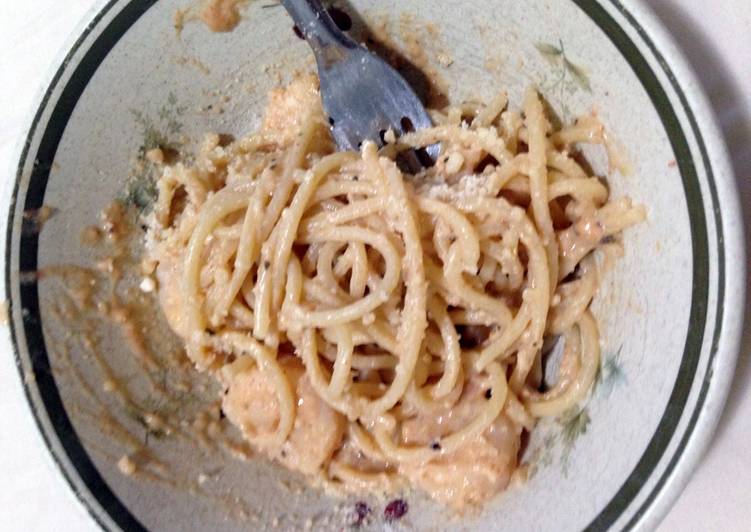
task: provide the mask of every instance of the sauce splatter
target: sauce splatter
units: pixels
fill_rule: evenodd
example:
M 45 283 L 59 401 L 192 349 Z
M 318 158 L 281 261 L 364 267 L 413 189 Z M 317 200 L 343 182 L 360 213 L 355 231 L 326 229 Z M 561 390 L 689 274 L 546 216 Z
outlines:
M 199 15 L 200 20 L 213 32 L 230 32 L 241 22 L 241 16 L 239 10 L 240 5 L 247 3 L 247 0 L 209 0 L 203 7 Z
M 242 20 L 241 10 L 252 0 L 205 0 L 193 6 L 175 10 L 173 17 L 173 24 L 177 37 L 181 36 L 183 30 L 188 23 L 197 21 L 202 23 L 211 31 L 217 33 L 224 33 L 233 31 Z
M 25 211 L 23 214 L 22 233 L 27 235 L 40 233 L 46 223 L 55 213 L 56 209 L 47 205 L 43 205 L 38 209 Z

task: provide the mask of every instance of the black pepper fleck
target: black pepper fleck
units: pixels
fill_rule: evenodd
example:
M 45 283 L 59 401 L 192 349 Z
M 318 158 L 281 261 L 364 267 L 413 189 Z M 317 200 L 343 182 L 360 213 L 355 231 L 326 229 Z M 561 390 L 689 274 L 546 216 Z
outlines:
M 263 265 L 264 267 L 264 269 L 268 269 L 270 266 L 270 261 L 265 261 Z
M 490 399 L 492 398 L 492 388 L 490 388 L 485 391 L 485 398 L 489 400 Z
M 435 441 L 431 443 L 431 449 L 435 451 L 439 451 L 441 450 L 441 446 L 439 442 L 437 441 Z
M 357 181 L 359 180 L 359 176 L 355 175 L 352 178 L 353 181 Z

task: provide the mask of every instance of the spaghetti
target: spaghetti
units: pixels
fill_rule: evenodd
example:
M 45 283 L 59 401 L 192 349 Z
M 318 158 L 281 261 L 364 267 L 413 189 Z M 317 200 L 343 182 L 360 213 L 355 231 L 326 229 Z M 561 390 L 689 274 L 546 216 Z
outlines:
M 159 197 L 147 232 L 148 264 L 156 270 L 162 307 L 198 369 L 214 372 L 225 388 L 223 409 L 254 447 L 283 464 L 345 490 L 385 491 L 409 483 L 458 508 L 478 504 L 506 487 L 516 467 L 522 431 L 532 429 L 536 418 L 561 414 L 584 398 L 596 377 L 600 354 L 597 325 L 588 308 L 608 267 L 620 254 L 619 233 L 644 219 L 645 211 L 625 198 L 610 202 L 608 189 L 572 158 L 577 143 L 607 144 L 602 126 L 592 116 L 553 132 L 537 93 L 528 90 L 521 113 L 510 109 L 503 93 L 486 106 L 469 105 L 433 112 L 435 127 L 396 137 L 389 132 L 384 148 L 366 141 L 360 152 L 335 152 L 314 80 L 311 76 L 273 92 L 261 131 L 226 146 L 210 135 L 192 166 L 167 165 L 158 183 Z M 556 384 L 542 392 L 543 343 L 559 335 L 566 341 Z M 397 165 L 401 152 L 440 143 L 441 153 L 434 165 L 410 176 Z

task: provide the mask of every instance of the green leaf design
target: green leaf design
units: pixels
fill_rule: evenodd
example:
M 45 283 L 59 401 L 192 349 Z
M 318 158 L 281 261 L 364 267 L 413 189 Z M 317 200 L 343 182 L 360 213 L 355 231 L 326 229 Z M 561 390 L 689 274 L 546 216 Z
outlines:
M 617 353 L 604 356 L 601 366 L 599 369 L 593 389 L 593 392 L 601 393 L 608 397 L 615 387 L 627 383 L 627 377 L 620 358 L 623 345 L 621 345 L 616 352 Z
M 534 45 L 540 53 L 544 56 L 549 57 L 554 57 L 559 56 L 563 54 L 563 49 L 552 44 L 543 42 L 539 42 Z
M 577 412 L 569 412 L 563 420 L 563 427 L 562 434 L 564 446 L 570 450 L 574 445 L 577 439 L 586 432 L 591 420 L 586 407 L 585 407 Z
M 555 434 L 547 434 L 541 443 L 536 446 L 524 462 L 529 465 L 529 478 L 533 478 L 541 468 L 546 468 L 552 464 L 555 454 L 555 445 L 557 441 L 557 438 Z
M 567 58 L 564 55 L 564 60 L 563 60 L 565 67 L 576 83 L 583 89 L 591 93 L 591 86 L 587 75 L 583 68 L 573 63 Z
M 157 109 L 155 118 L 148 116 L 138 109 L 129 109 L 134 121 L 142 129 L 142 143 L 138 151 L 138 163 L 136 171 L 131 177 L 119 199 L 127 206 L 133 206 L 140 212 L 148 212 L 158 195 L 154 178 L 158 168 L 146 158 L 147 151 L 157 148 L 168 150 L 177 151 L 180 145 L 175 139 L 184 130 L 181 118 L 188 108 L 178 105 L 178 97 L 171 91 L 167 97 L 166 102 Z
M 620 362 L 615 356 L 606 360 L 603 368 L 605 375 L 607 379 L 616 382 L 625 382 L 626 379 L 624 371 L 620 364 Z
M 557 44 L 539 42 L 534 46 L 551 67 L 548 72 L 543 74 L 540 84 L 541 91 L 554 100 L 563 117 L 566 121 L 571 118 L 567 101 L 577 92 L 581 90 L 592 92 L 590 81 L 586 69 L 570 60 L 563 43 L 560 39 Z
M 140 212 L 145 212 L 157 200 L 158 193 L 155 181 L 145 176 L 143 176 L 129 183 L 122 200 L 125 205 L 132 205 Z

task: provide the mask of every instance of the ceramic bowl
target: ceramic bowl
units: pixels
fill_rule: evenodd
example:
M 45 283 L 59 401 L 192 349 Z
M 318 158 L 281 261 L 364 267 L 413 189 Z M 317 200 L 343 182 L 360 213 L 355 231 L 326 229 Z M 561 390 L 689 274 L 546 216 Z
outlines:
M 603 360 L 598 384 L 587 402 L 561 419 L 546 421 L 534 432 L 523 459 L 531 467 L 528 481 L 491 501 L 481 512 L 458 518 L 418 494 L 404 493 L 410 511 L 397 523 L 383 524 L 381 503 L 373 500 L 373 529 L 389 526 L 422 530 L 557 530 L 654 528 L 681 490 L 710 439 L 727 393 L 738 347 L 744 276 L 738 197 L 722 140 L 699 86 L 669 37 L 641 3 L 613 0 L 500 0 L 449 2 L 426 0 L 355 0 L 336 4 L 351 17 L 352 32 L 366 41 L 363 25 L 426 71 L 436 94 L 453 101 L 487 99 L 504 87 L 517 105 L 526 86 L 536 85 L 563 122 L 594 110 L 610 130 L 630 163 L 631 172 L 607 176 L 614 196 L 628 195 L 648 208 L 648 221 L 626 233 L 625 256 L 608 276 L 593 306 L 602 332 Z M 97 252 L 81 243 L 80 234 L 115 197 L 141 206 L 150 194 L 144 178 L 144 150 L 164 142 L 188 151 L 206 130 L 239 136 L 256 128 L 267 90 L 313 67 L 311 54 L 284 11 L 274 0 L 251 1 L 234 32 L 217 34 L 198 23 L 187 23 L 178 36 L 173 15 L 186 3 L 175 0 L 111 0 L 96 9 L 59 65 L 43 94 L 20 153 L 13 194 L 3 199 L 8 211 L 4 268 L 12 346 L 30 404 L 49 449 L 79 500 L 104 529 L 201 530 L 335 528 L 345 523 L 349 500 L 334 500 L 319 490 L 304 488 L 299 478 L 261 460 L 242 461 L 170 438 L 153 438 L 148 447 L 168 461 L 181 464 L 184 476 L 201 480 L 201 490 L 180 489 L 123 474 L 116 463 L 123 450 L 91 408 L 97 401 L 109 405 L 96 361 L 73 344 L 80 329 L 57 322 L 61 287 L 33 273 L 61 265 L 92 266 Z M 102 347 L 116 374 L 136 375 L 139 366 L 117 330 L 101 324 Z M 55 213 L 40 231 L 32 215 L 45 204 Z M 227 501 L 244 504 L 246 521 L 229 512 Z M 139 424 L 125 418 L 123 424 L 137 433 Z

